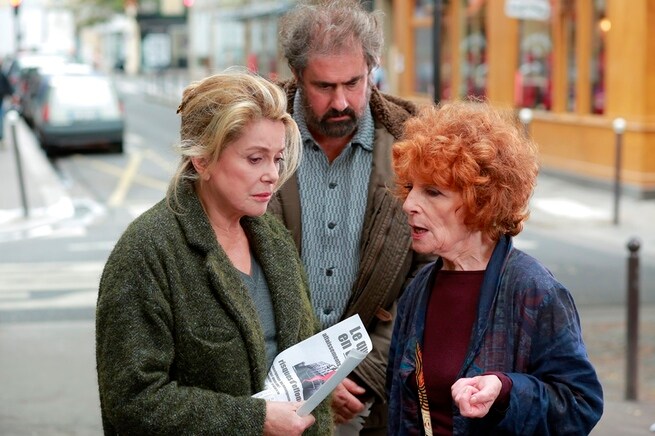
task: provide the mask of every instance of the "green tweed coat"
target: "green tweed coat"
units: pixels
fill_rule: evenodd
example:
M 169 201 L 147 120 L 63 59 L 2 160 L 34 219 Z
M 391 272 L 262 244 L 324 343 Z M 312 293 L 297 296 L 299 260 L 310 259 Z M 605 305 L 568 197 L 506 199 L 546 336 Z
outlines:
M 181 213 L 174 213 L 163 200 L 135 220 L 119 240 L 109 258 L 102 275 L 97 306 L 96 327 L 96 358 L 104 434 L 165 435 L 262 435 L 265 417 L 265 401 L 250 396 L 263 389 L 267 373 L 264 338 L 256 309 L 239 274 L 217 242 L 209 222 L 195 193 L 187 185 L 178 194 Z M 310 305 L 308 287 L 295 247 L 288 232 L 277 219 L 267 214 L 256 218 L 245 218 L 241 221 L 251 242 L 251 247 L 264 271 L 271 293 L 278 333 L 278 347 L 281 351 L 314 334 L 317 324 Z M 332 434 L 332 422 L 328 404 L 324 403 L 314 411 L 317 421 L 306 434 Z

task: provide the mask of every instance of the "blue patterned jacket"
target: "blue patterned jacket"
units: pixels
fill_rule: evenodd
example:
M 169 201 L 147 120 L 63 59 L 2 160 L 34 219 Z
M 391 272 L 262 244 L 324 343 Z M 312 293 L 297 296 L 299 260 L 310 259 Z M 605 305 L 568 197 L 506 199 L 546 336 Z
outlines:
M 488 371 L 505 372 L 513 382 L 508 410 L 502 414 L 492 411 L 482 419 L 463 418 L 453 406 L 453 435 L 587 435 L 600 418 L 603 408 L 602 389 L 583 342 L 578 314 L 571 295 L 542 264 L 532 257 L 514 248 L 510 237 L 504 237 L 498 242 L 484 276 L 477 315 L 466 357 L 458 377 L 472 377 Z M 415 348 L 418 340 L 422 345 L 427 303 L 435 273 L 442 265 L 440 259 L 423 268 L 401 298 L 390 350 L 387 380 L 387 392 L 389 400 L 389 435 L 423 435 L 418 396 L 409 383 L 415 368 Z

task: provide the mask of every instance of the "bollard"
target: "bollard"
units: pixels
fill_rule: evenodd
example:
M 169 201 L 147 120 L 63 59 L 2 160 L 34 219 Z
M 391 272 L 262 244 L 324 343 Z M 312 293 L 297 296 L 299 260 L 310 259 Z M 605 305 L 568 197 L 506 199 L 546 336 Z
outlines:
M 519 112 L 518 117 L 519 115 L 519 119 L 524 126 L 526 136 L 530 138 L 530 124 L 533 118 L 533 111 L 529 108 L 522 108 Z
M 626 400 L 637 400 L 638 364 L 638 335 L 639 313 L 639 255 L 640 243 L 637 238 L 631 238 L 627 245 L 629 252 L 627 282 L 627 339 L 626 386 L 626 392 L 625 396 Z
M 626 126 L 626 121 L 622 118 L 615 118 L 612 123 L 615 134 L 615 169 L 613 213 L 613 221 L 614 225 L 618 225 L 619 221 L 619 202 L 621 194 L 621 166 L 622 144 L 622 139 Z
M 16 110 L 13 109 L 7 112 L 7 120 L 9 121 L 12 138 L 14 153 L 16 164 L 19 186 L 21 201 L 23 209 L 23 215 L 26 219 L 29 215 L 29 211 L 26 194 L 24 180 L 22 165 L 17 137 L 16 126 L 19 116 Z

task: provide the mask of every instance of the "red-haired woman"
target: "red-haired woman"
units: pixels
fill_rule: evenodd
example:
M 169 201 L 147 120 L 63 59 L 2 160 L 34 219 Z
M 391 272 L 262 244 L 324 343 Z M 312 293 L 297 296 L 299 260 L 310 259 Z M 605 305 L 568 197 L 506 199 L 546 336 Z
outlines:
M 522 230 L 538 172 L 537 149 L 510 115 L 483 102 L 449 102 L 427 108 L 406 124 L 404 138 L 393 147 L 393 163 L 397 185 L 411 229 L 413 247 L 418 253 L 437 255 L 438 260 L 422 269 L 400 299 L 392 341 L 388 371 L 389 435 L 433 434 L 503 434 L 538 435 L 588 434 L 603 414 L 602 389 L 583 342 L 578 314 L 571 294 L 540 262 L 512 246 L 512 238 Z

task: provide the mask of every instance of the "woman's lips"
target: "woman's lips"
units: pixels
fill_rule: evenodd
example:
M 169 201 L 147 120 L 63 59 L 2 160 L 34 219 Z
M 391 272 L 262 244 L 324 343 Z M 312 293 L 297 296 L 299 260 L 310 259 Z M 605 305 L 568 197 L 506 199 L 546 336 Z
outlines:
M 270 193 L 263 193 L 259 194 L 255 194 L 254 197 L 259 201 L 269 201 L 272 196 L 272 194 Z
M 415 226 L 411 226 L 411 234 L 412 238 L 417 239 L 419 238 L 427 232 L 427 229 L 421 227 Z

